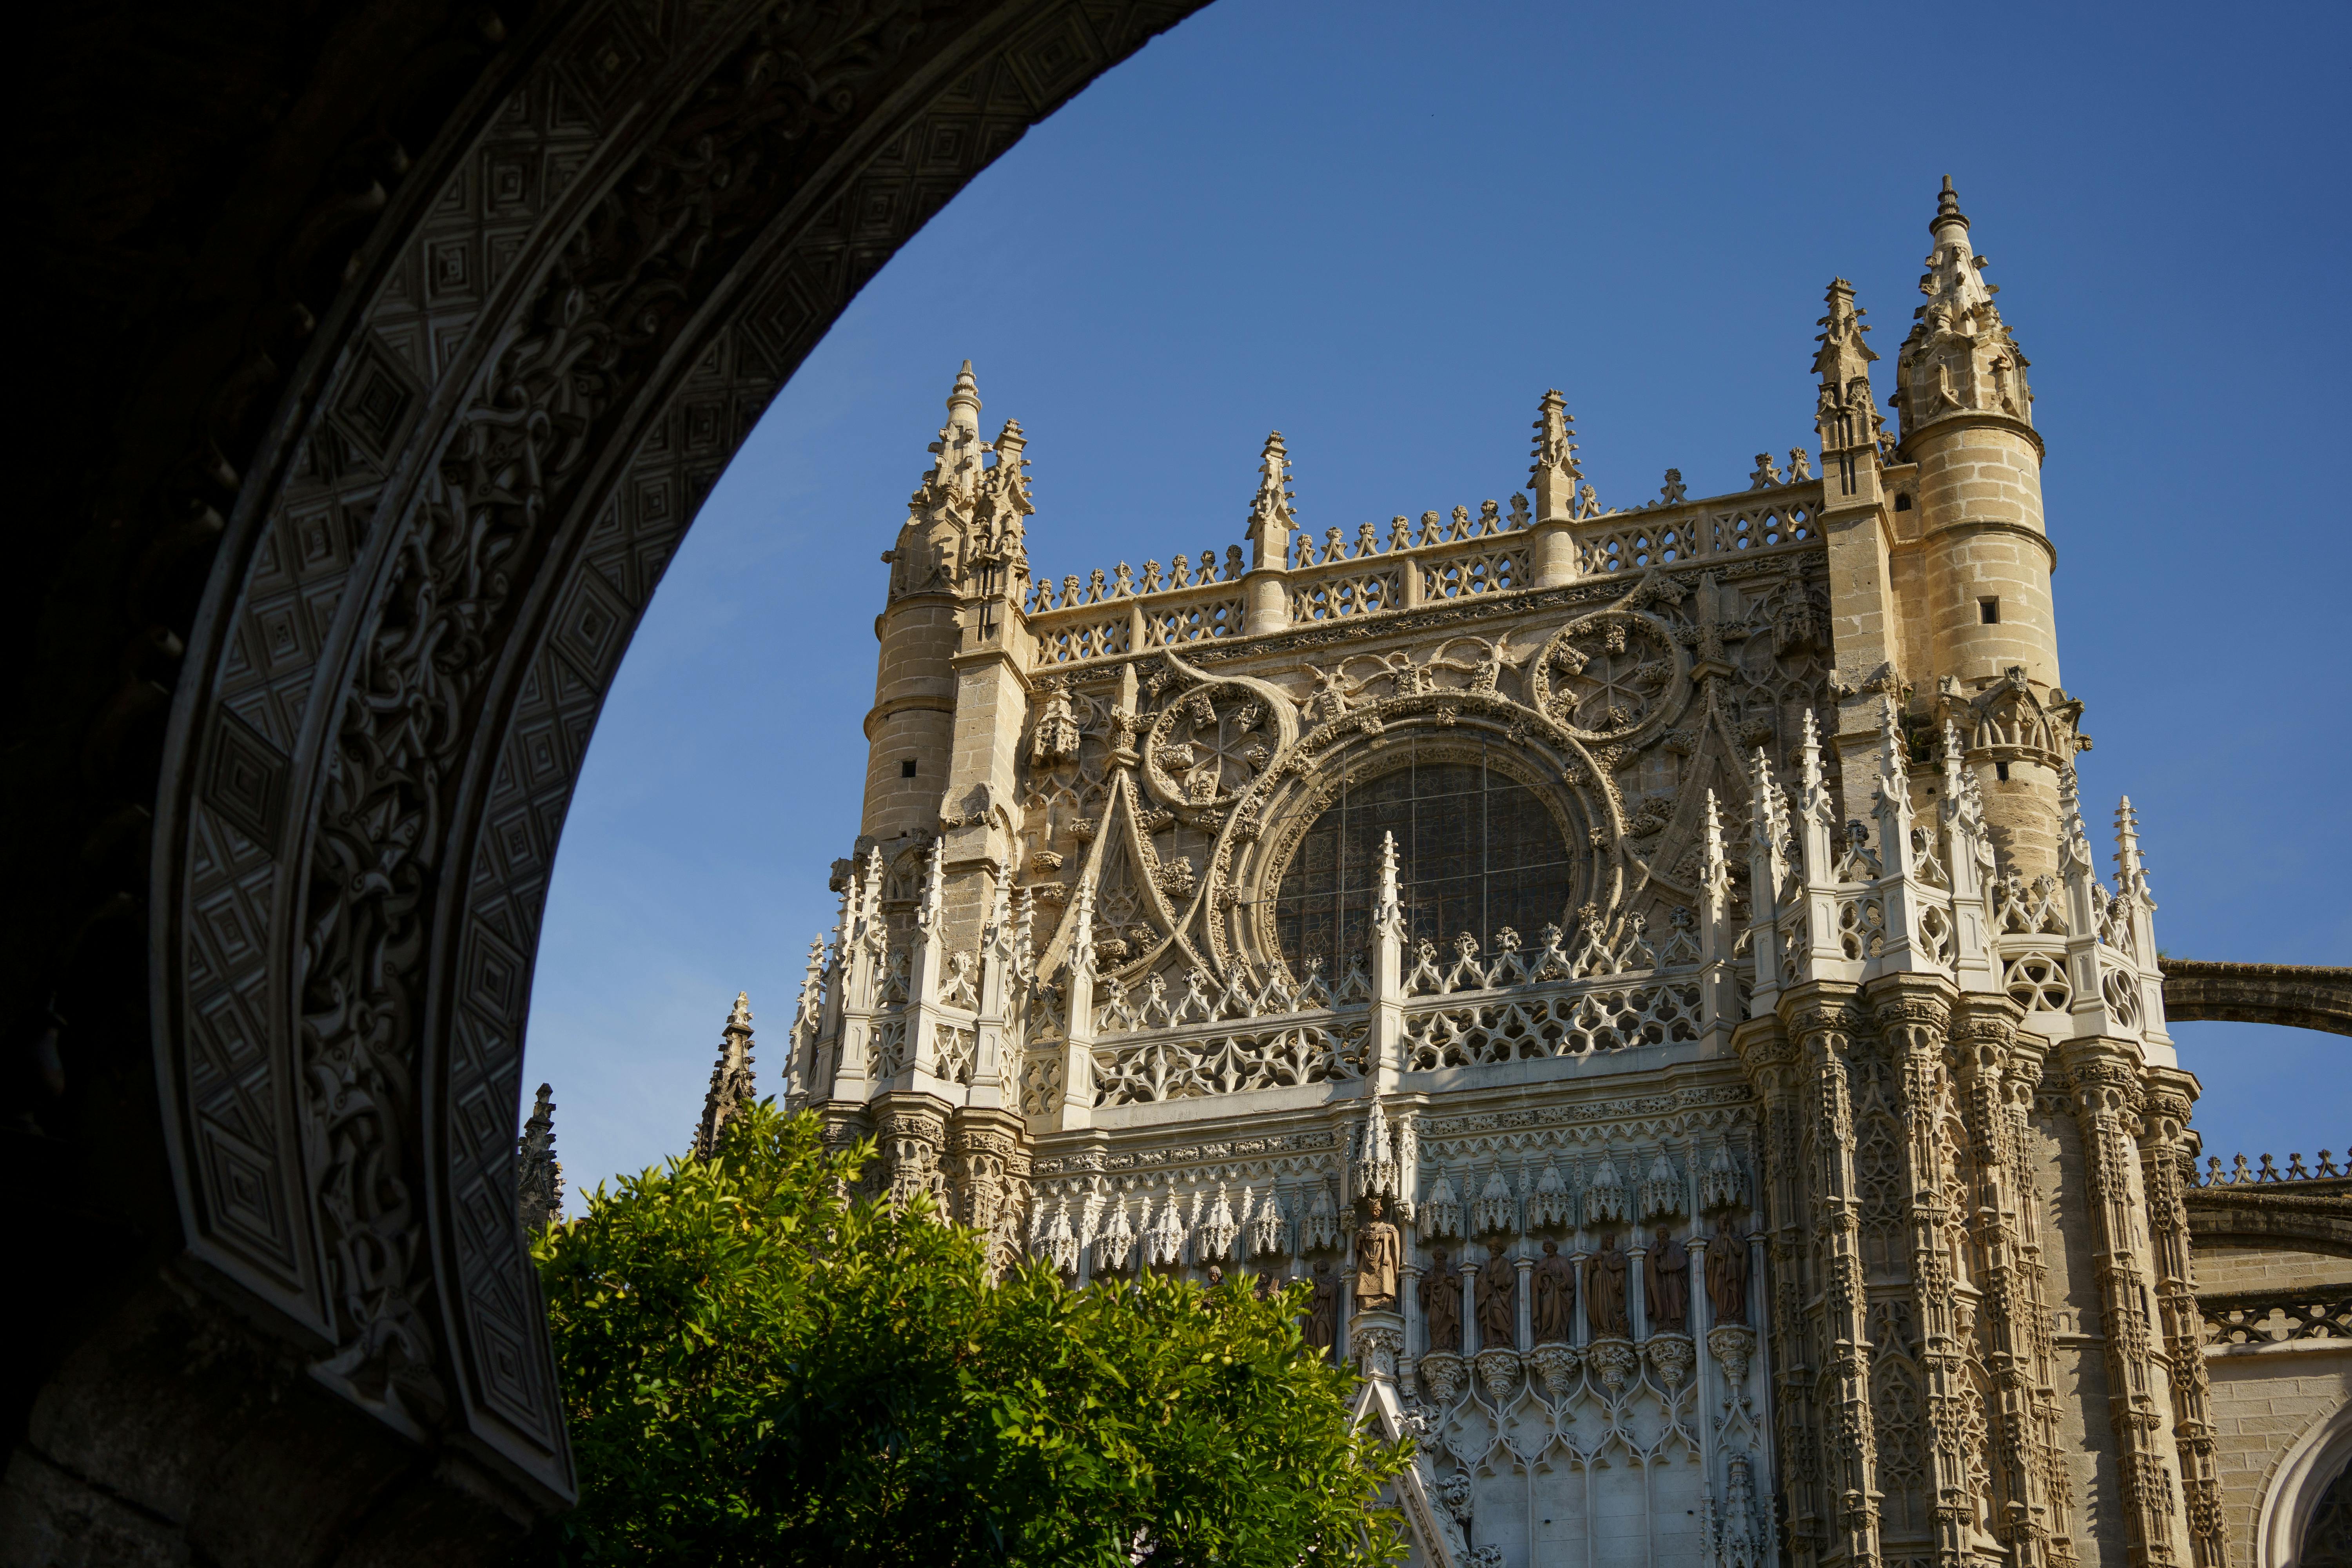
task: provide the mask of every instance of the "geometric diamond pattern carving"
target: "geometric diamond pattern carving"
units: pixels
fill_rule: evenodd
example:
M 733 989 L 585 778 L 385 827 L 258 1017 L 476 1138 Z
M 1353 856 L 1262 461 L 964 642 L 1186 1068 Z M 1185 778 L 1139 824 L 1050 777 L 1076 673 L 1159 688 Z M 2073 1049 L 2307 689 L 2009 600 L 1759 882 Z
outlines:
M 349 282 L 315 391 L 283 408 L 271 447 L 289 456 L 220 547 L 233 583 L 221 629 L 190 663 L 205 743 L 170 860 L 172 931 L 163 1016 L 196 1248 L 220 1270 L 331 1342 L 318 1375 L 403 1432 L 456 1429 L 557 1497 L 571 1479 L 537 1289 L 515 1218 L 512 1126 L 530 973 L 555 839 L 604 691 L 684 526 L 772 395 L 866 279 L 968 179 L 1039 117 L 1193 5 L 1049 0 L 974 15 L 945 5 L 788 9 L 614 0 L 569 18 L 482 101 L 493 106 L 416 159 Z

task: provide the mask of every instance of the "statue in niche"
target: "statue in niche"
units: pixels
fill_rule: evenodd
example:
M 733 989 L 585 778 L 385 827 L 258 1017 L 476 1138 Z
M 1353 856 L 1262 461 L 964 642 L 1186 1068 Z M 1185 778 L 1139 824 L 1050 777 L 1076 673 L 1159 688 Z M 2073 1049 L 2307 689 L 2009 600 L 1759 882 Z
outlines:
M 1475 1297 L 1483 1348 L 1516 1348 L 1516 1268 L 1506 1257 L 1502 1240 L 1488 1241 L 1489 1258 L 1480 1270 L 1476 1283 Z
M 1748 1246 L 1733 1233 L 1728 1215 L 1719 1218 L 1717 1227 L 1706 1254 L 1705 1274 L 1714 1323 L 1719 1324 L 1748 1324 Z
M 1334 1351 L 1337 1340 L 1338 1303 L 1338 1281 L 1330 1276 L 1328 1261 L 1318 1260 L 1314 1265 L 1314 1281 L 1307 1311 L 1305 1335 L 1307 1344 L 1328 1356 Z
M 1689 1256 L 1686 1247 L 1664 1226 L 1658 1227 L 1644 1274 L 1645 1306 L 1651 1331 L 1682 1332 L 1686 1331 L 1689 1288 Z
M 1591 1260 L 1587 1301 L 1590 1325 L 1594 1337 L 1631 1338 L 1627 1301 L 1627 1254 L 1616 1248 L 1614 1234 L 1603 1235 L 1600 1248 Z
M 1271 1275 L 1264 1271 L 1255 1275 L 1253 1286 L 1253 1296 L 1255 1300 L 1262 1303 L 1272 1300 L 1276 1293 L 1276 1286 Z
M 1460 1282 L 1447 1268 L 1447 1255 L 1442 1249 L 1433 1253 L 1431 1269 L 1420 1283 L 1418 1294 L 1427 1329 L 1429 1349 L 1433 1352 L 1458 1352 L 1461 1348 Z
M 1396 1307 L 1401 1249 L 1398 1233 L 1394 1226 L 1384 1219 L 1382 1201 L 1377 1195 L 1370 1200 L 1370 1220 L 1358 1234 L 1356 1244 L 1357 1271 L 1354 1307 L 1360 1311 L 1391 1310 Z
M 1532 1276 L 1533 1298 L 1532 1303 L 1533 1338 L 1537 1344 L 1569 1342 L 1571 1336 L 1574 1297 L 1574 1269 L 1569 1259 L 1559 1256 L 1556 1241 L 1547 1240 L 1542 1243 L 1544 1257 L 1536 1264 Z

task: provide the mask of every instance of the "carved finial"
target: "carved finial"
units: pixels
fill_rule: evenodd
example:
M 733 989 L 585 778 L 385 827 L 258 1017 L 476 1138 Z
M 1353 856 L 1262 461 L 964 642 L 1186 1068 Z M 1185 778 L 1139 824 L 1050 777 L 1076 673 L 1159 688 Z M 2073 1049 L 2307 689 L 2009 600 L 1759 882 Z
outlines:
M 1583 475 L 1576 458 L 1572 416 L 1566 413 L 1563 397 L 1558 389 L 1548 389 L 1539 402 L 1529 479 L 1537 522 L 1568 520 L 1576 514 L 1577 482 Z
M 1782 805 L 1781 795 L 1773 777 L 1768 755 L 1760 746 L 1756 750 L 1751 764 L 1751 834 L 1759 843 L 1778 847 L 1782 837 L 1775 833 Z
M 880 847 L 877 844 L 870 849 L 866 872 L 859 897 L 858 933 L 878 954 L 887 945 L 887 935 L 881 915 L 882 896 L 886 873 Z
M 2095 861 L 2080 811 L 2079 785 L 2075 770 L 2071 763 L 2063 763 L 2060 769 L 2059 794 L 2063 839 L 2061 853 L 2063 866 L 2070 875 L 2078 871 L 2086 878 L 2095 874 Z
M 950 395 L 947 405 L 951 411 L 962 406 L 969 406 L 974 417 L 976 429 L 976 416 L 982 405 L 978 394 L 971 362 L 966 358 L 961 363 Z
M 1380 878 L 1374 912 L 1374 926 L 1381 936 L 1402 939 L 1403 921 L 1400 894 L 1397 848 L 1392 832 L 1384 832 L 1381 850 Z
M 533 1109 L 518 1141 L 518 1203 L 520 1220 L 526 1231 L 542 1230 L 562 1221 L 563 1196 L 561 1163 L 555 1157 L 551 1085 L 543 1083 L 538 1088 Z
M 1001 955 L 1011 955 L 1015 939 L 1009 879 L 1001 877 L 996 879 L 994 893 L 985 929 L 985 940 Z
M 1096 892 L 1094 874 L 1090 871 L 1081 877 L 1073 903 L 1072 919 L 1072 940 L 1067 961 L 1075 971 L 1083 965 L 1090 968 L 1093 961 L 1093 936 Z
M 1940 231 L 1947 224 L 1957 224 L 1963 231 L 1969 226 L 1969 221 L 1960 211 L 1950 174 L 1944 174 L 1937 200 L 1937 211 L 1930 224 L 1931 233 L 1940 237 Z
M 2137 837 L 2136 811 L 2126 795 L 2122 797 L 2116 816 L 2116 877 L 2119 896 L 2132 897 L 2152 910 L 2157 907 L 2152 898 Z
M 1853 375 L 1867 375 L 1865 366 L 1878 358 L 1864 341 L 1872 329 L 1863 321 L 1868 311 L 1856 306 L 1852 285 L 1843 278 L 1833 278 L 1825 291 L 1825 315 L 1815 323 L 1823 329 L 1815 341 L 1822 345 L 1816 354 L 1815 370 L 1824 387 L 1843 391 Z
M 1801 738 L 1801 806 L 1810 815 L 1829 809 L 1819 730 L 1814 711 L 1809 707 L 1803 714 Z M 1822 820 L 1832 821 L 1832 817 L 1825 816 Z
M 928 933 L 937 933 L 944 912 L 944 840 L 934 840 L 925 854 L 925 884 L 916 916 L 919 929 Z
M 1025 437 L 1018 421 L 1009 418 L 991 447 L 997 459 L 982 479 L 978 520 L 998 554 L 1014 555 L 1024 530 L 1023 519 L 1034 514 L 1025 457 Z M 1025 576 L 1027 565 L 1024 554 L 1018 559 L 1021 571 Z
M 1895 702 L 1891 695 L 1882 693 L 1880 740 L 1878 764 L 1881 786 L 1891 795 L 1896 786 L 1908 786 L 1907 745 L 1902 731 Z
M 721 1047 L 706 1098 L 705 1110 L 695 1138 L 694 1152 L 698 1158 L 709 1159 L 717 1152 L 726 1125 L 754 1100 L 752 1016 L 746 993 L 740 993 L 723 1027 Z
M 1013 963 L 1016 973 L 1025 979 L 1033 974 L 1034 967 L 1034 895 L 1033 888 L 1023 887 L 1017 901 L 1013 938 Z
M 1247 536 L 1253 547 L 1253 564 L 1256 567 L 1281 567 L 1288 564 L 1290 534 L 1297 522 L 1290 502 L 1295 499 L 1288 488 L 1289 471 L 1286 451 L 1280 431 L 1270 432 L 1262 452 L 1259 485 L 1249 514 Z
M 1703 840 L 1706 889 L 1712 894 L 1723 892 L 1727 871 L 1727 855 L 1723 837 L 1717 797 L 1711 787 L 1706 795 Z

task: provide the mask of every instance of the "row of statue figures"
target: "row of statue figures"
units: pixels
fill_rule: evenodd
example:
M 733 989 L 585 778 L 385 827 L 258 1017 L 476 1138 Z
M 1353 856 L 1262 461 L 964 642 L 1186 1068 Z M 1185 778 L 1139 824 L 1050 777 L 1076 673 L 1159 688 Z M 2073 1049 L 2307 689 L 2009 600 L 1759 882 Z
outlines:
M 1457 1268 L 1449 1269 L 1446 1251 L 1435 1249 L 1415 1291 L 1430 1352 L 1472 1355 L 1486 1348 L 1518 1348 L 1518 1309 L 1523 1259 L 1510 1258 L 1504 1239 L 1487 1240 L 1483 1264 L 1465 1256 Z M 1636 1252 L 1619 1248 L 1614 1232 L 1603 1233 L 1594 1252 L 1573 1258 L 1560 1255 L 1557 1240 L 1544 1239 L 1541 1258 L 1526 1269 L 1532 1344 L 1570 1343 L 1576 1338 L 1576 1303 L 1581 1295 L 1589 1340 L 1634 1338 L 1628 1290 Z M 1376 1196 L 1355 1239 L 1351 1304 L 1356 1313 L 1394 1311 L 1400 1300 L 1404 1266 L 1402 1238 Z M 1670 1228 L 1659 1226 L 1639 1274 L 1644 1325 L 1650 1334 L 1689 1332 L 1691 1250 Z M 1713 1326 L 1748 1324 L 1748 1246 L 1725 1215 L 1704 1249 L 1704 1279 Z M 1336 1352 L 1340 1318 L 1339 1282 L 1328 1261 L 1317 1260 L 1305 1328 L 1307 1342 L 1329 1353 Z M 1471 1343 L 1465 1324 L 1475 1325 L 1477 1343 Z

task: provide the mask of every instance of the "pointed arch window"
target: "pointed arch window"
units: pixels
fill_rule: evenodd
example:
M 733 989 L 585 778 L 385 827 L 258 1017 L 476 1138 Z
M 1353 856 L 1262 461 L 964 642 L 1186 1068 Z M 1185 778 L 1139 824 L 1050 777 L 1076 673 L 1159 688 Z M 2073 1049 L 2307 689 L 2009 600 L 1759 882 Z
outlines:
M 1307 960 L 1320 958 L 1326 973 L 1343 973 L 1350 957 L 1368 950 L 1383 833 L 1396 836 L 1407 943 L 1424 938 L 1443 944 L 1466 931 L 1491 952 L 1497 932 L 1508 926 L 1530 947 L 1545 923 L 1565 924 L 1577 869 L 1554 815 L 1532 789 L 1497 770 L 1472 762 L 1407 762 L 1392 772 L 1347 784 L 1307 830 L 1284 875 L 1275 902 L 1277 941 L 1294 974 L 1303 973 Z

